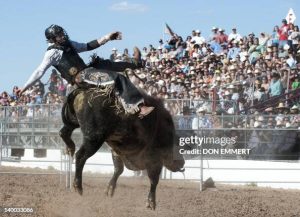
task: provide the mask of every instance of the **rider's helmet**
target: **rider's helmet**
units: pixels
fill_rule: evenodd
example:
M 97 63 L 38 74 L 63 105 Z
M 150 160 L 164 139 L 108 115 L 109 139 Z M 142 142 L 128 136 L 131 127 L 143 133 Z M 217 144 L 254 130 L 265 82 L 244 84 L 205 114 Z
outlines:
M 68 39 L 68 35 L 64 29 L 60 26 L 53 24 L 52 25 L 48 27 L 45 31 L 45 36 L 48 41 L 50 41 L 50 40 L 54 42 L 55 42 L 55 38 L 61 34 L 63 34 L 64 35 L 66 39 Z

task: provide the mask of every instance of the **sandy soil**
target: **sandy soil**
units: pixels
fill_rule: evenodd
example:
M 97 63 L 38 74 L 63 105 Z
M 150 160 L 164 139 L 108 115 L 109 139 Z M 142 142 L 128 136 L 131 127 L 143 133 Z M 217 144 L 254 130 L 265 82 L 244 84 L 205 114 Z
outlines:
M 25 207 L 34 209 L 33 214 L 15 213 L 0 213 L 0 216 L 12 216 L 67 217 L 92 217 L 96 216 L 111 217 L 151 217 L 149 216 L 192 217 L 200 216 L 207 217 L 234 217 L 238 216 L 257 217 L 263 217 L 274 216 L 283 217 L 300 217 L 300 191 L 296 190 L 288 190 L 253 187 L 248 186 L 244 187 L 219 185 L 214 189 L 210 189 L 203 192 L 199 192 L 197 183 L 186 181 L 171 181 L 161 180 L 158 186 L 157 193 L 157 209 L 154 211 L 146 209 L 146 197 L 148 193 L 149 186 L 149 182 L 147 178 L 130 178 L 120 177 L 117 188 L 113 198 L 106 197 L 103 193 L 108 182 L 108 178 L 94 177 L 83 177 L 84 195 L 80 196 L 74 191 L 67 191 L 64 187 L 64 182 L 60 184 L 58 175 L 35 175 L 13 174 L 0 174 L 0 207 Z M 5 167 L 0 167 L 0 171 L 13 171 L 20 172 L 24 171 L 37 172 L 41 172 L 41 170 L 33 169 L 24 169 Z

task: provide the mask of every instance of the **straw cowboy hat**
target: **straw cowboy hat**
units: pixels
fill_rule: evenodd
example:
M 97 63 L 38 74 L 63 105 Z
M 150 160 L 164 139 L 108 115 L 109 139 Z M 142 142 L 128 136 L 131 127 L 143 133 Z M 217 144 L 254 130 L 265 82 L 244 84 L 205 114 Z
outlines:
M 289 110 L 299 110 L 299 107 L 297 105 L 293 105 L 293 107 Z
M 206 112 L 206 109 L 204 107 L 200 107 L 197 109 L 197 113 Z

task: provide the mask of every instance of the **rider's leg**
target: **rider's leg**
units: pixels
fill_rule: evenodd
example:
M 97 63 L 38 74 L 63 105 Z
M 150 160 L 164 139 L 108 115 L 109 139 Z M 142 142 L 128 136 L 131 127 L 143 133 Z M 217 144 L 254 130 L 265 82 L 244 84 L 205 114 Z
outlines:
M 128 78 L 123 75 L 116 73 L 111 73 L 111 76 L 114 76 L 115 85 L 118 91 L 118 93 L 121 98 L 123 106 L 128 113 L 135 113 L 139 111 L 140 111 L 139 116 L 141 118 L 151 113 L 154 108 L 155 107 L 151 107 L 145 106 L 143 97 L 141 93 Z

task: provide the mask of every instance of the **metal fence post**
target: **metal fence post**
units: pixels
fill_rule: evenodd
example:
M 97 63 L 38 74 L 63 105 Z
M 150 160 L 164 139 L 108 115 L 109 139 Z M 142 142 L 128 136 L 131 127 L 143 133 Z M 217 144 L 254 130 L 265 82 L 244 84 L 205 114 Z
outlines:
M 2 159 L 2 144 L 3 130 L 3 124 L 1 121 L 0 125 L 1 131 L 0 130 L 1 135 L 0 140 L 0 165 L 1 167 Z
M 68 154 L 69 162 L 68 160 L 69 168 L 69 175 L 68 173 L 69 179 L 69 188 L 71 191 L 71 188 L 72 184 L 71 186 L 72 178 L 72 167 L 73 157 Z
M 200 154 L 200 183 L 199 190 L 202 191 L 203 191 L 203 147 L 201 144 L 200 149 L 201 153 Z M 203 128 L 201 126 L 200 132 L 200 134 L 203 138 Z M 199 115 L 198 117 L 198 128 L 199 126 Z M 199 134 L 199 129 L 198 131 L 198 136 Z

